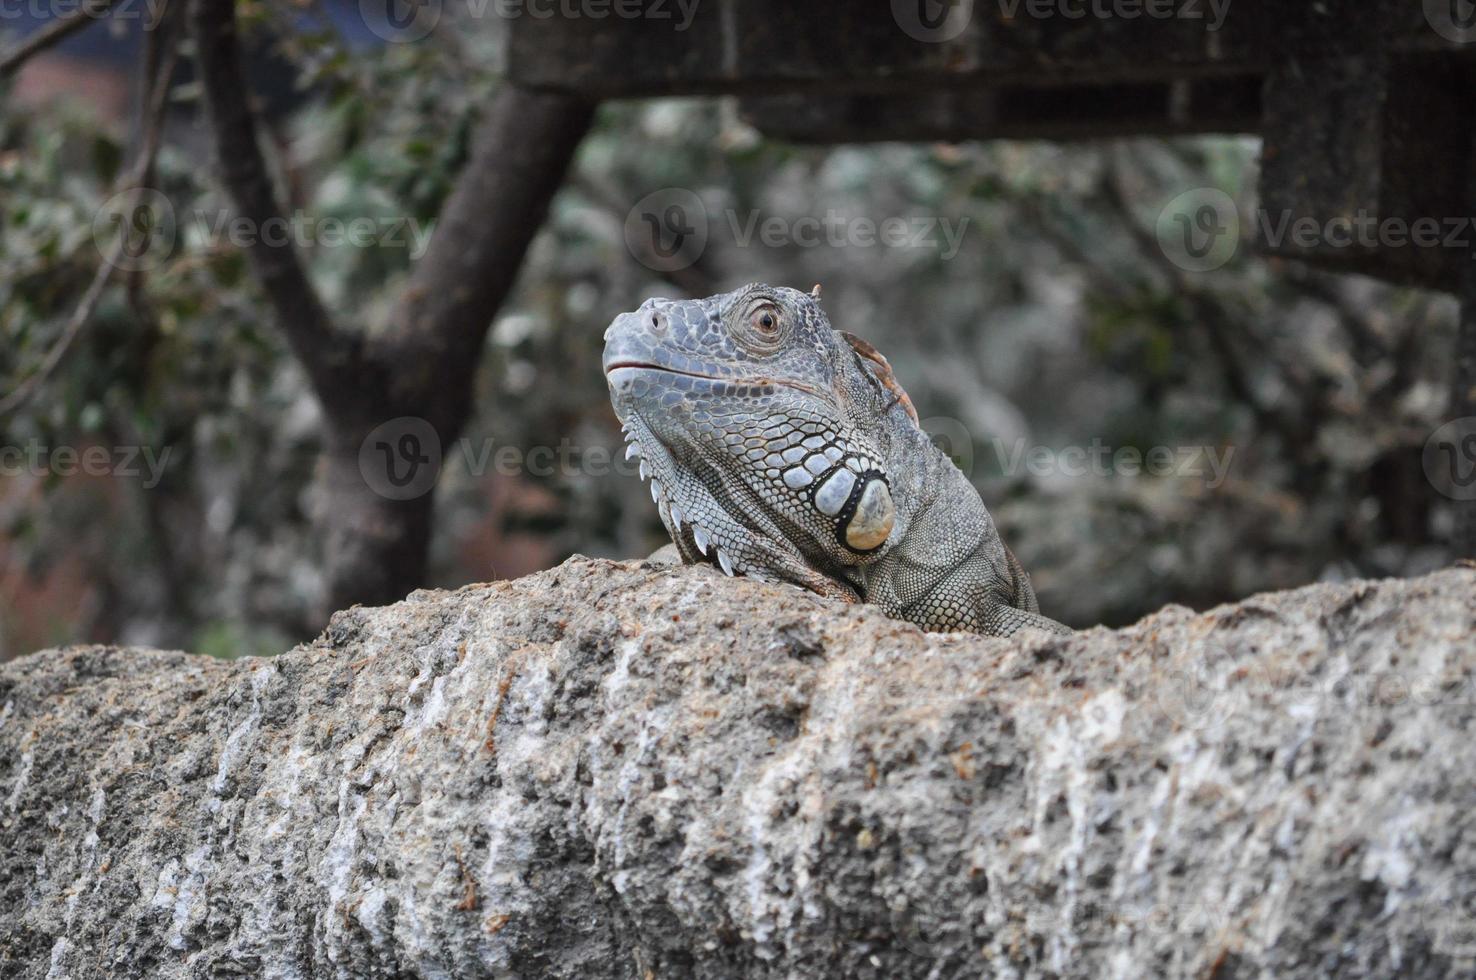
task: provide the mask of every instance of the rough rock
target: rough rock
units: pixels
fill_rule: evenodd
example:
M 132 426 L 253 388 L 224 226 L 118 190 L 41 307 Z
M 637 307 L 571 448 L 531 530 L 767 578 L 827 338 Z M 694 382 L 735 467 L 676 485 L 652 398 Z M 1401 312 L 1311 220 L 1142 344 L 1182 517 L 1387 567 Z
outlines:
M 575 559 L 544 574 L 338 613 L 320 639 L 275 658 L 229 661 L 110 646 L 43 651 L 0 669 L 0 977 L 1049 977 L 1450 976 L 1476 963 L 1476 641 L 1476 570 L 1453 569 L 1415 580 L 1320 585 L 1199 613 L 1173 606 L 1125 630 L 1007 639 L 928 635 L 869 610 L 706 570 Z

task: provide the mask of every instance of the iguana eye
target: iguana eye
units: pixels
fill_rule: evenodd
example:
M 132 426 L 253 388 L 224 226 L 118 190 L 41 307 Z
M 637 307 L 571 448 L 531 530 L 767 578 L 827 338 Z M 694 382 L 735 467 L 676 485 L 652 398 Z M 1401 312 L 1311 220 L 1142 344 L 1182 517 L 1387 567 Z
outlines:
M 769 297 L 761 296 L 753 299 L 734 313 L 731 323 L 731 334 L 741 347 L 751 354 L 765 356 L 775 353 L 782 348 L 790 331 L 790 325 L 783 310 Z

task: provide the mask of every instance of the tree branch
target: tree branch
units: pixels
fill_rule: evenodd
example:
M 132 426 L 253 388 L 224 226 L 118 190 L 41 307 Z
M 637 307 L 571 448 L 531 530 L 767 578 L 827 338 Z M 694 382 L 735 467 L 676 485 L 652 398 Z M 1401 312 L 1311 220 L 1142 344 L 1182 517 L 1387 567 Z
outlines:
M 85 0 L 75 11 L 55 19 L 49 25 L 26 38 L 11 51 L 0 57 L 0 79 L 9 76 L 31 57 L 54 46 L 74 33 L 99 20 L 110 11 L 114 0 Z
M 8 415 L 26 404 L 54 374 L 93 315 L 107 286 L 119 268 L 127 235 L 120 229 L 60 336 L 37 370 L 0 401 L 0 416 Z M 132 203 L 127 212 L 137 207 L 139 192 L 146 189 L 161 142 L 170 83 L 178 58 L 179 38 L 171 33 L 159 44 L 162 51 L 153 72 L 148 75 L 148 94 L 143 111 L 144 125 L 135 163 L 122 177 L 115 193 L 132 193 Z
M 353 381 L 363 352 L 360 334 L 336 329 L 309 280 L 297 252 L 291 243 L 268 244 L 260 230 L 287 221 L 276 199 L 271 177 L 257 139 L 258 128 L 241 63 L 234 6 L 229 0 L 193 0 L 192 16 L 203 95 L 208 107 L 214 144 L 223 184 L 238 213 L 258 231 L 247 251 L 258 279 L 296 357 L 303 366 L 324 409 L 332 416 L 339 409 L 345 395 L 354 391 Z
M 561 95 L 533 92 L 504 83 L 478 130 L 469 160 L 441 211 L 436 231 L 425 254 L 418 260 L 395 312 L 393 329 L 384 337 L 375 355 L 398 366 L 391 379 L 401 401 L 409 393 L 435 393 L 429 413 L 437 424 L 457 428 L 469 409 L 471 378 L 488 328 L 514 282 L 526 249 L 534 237 L 594 114 L 591 103 Z

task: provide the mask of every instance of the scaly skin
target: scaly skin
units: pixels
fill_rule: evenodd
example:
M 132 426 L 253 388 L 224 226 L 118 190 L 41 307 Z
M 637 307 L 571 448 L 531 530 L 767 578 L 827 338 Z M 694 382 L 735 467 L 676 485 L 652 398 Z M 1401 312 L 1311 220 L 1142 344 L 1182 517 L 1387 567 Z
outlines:
M 876 604 L 891 615 L 932 631 L 964 631 L 1007 636 L 1025 627 L 1070 632 L 1040 613 L 1028 577 L 1002 541 L 974 487 L 918 426 L 914 410 L 883 358 L 864 342 L 832 329 L 815 295 L 757 284 L 706 299 L 687 301 L 652 299 L 615 319 L 605 335 L 604 366 L 614 407 L 628 434 L 630 455 L 639 455 L 660 515 L 685 563 L 712 562 L 728 573 L 792 582 L 823 595 Z

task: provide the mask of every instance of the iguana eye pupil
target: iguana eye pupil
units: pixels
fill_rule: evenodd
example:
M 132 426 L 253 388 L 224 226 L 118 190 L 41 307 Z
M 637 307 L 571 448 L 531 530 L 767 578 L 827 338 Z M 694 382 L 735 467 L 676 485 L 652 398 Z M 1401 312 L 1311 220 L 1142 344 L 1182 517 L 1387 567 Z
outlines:
M 772 309 L 765 308 L 758 311 L 753 315 L 752 322 L 756 330 L 766 335 L 772 335 L 777 332 L 779 323 L 778 318 Z

